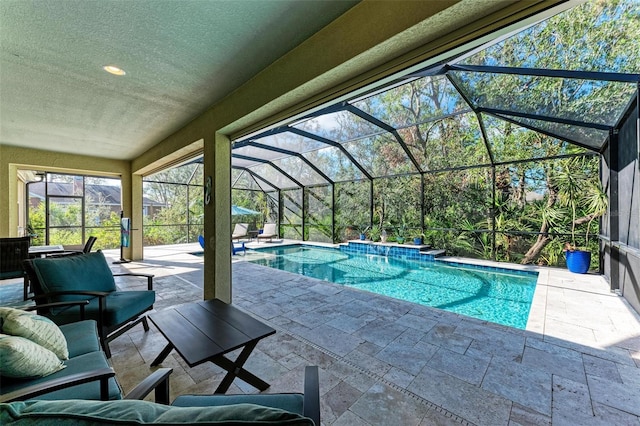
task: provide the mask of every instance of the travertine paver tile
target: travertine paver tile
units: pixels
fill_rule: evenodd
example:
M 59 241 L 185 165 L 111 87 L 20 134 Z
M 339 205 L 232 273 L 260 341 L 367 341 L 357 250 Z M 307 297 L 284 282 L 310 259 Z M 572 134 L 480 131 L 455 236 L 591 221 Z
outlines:
M 354 337 L 350 334 L 344 332 L 332 327 L 326 325 L 322 325 L 314 329 L 298 330 L 298 333 L 304 338 L 340 356 L 345 356 L 356 348 L 362 341 L 361 339 Z
M 334 422 L 331 426 L 373 426 L 367 422 L 363 419 L 352 412 L 351 411 L 347 411 Z
M 362 396 L 363 392 L 355 388 L 347 383 L 342 381 L 323 396 L 323 398 L 325 405 L 331 413 L 330 415 L 337 419 L 344 413 Z
M 349 362 L 365 370 L 368 370 L 381 377 L 385 375 L 391 368 L 390 364 L 375 357 L 363 353 L 357 350 L 353 350 L 346 358 L 350 361 Z
M 465 336 L 455 333 L 456 326 L 448 324 L 439 323 L 431 329 L 423 338 L 424 341 L 431 344 L 443 347 L 455 352 L 461 353 L 465 353 L 465 352 L 473 340 L 471 337 Z
M 597 341 L 592 329 L 564 322 L 562 317 L 557 318 L 553 318 L 548 315 L 546 324 L 545 325 L 545 336 L 551 336 L 579 344 L 588 345 L 596 345 Z
M 425 318 L 421 316 L 416 315 L 408 313 L 399 318 L 396 322 L 397 324 L 408 327 L 418 330 L 422 332 L 427 332 L 431 329 L 438 324 L 436 320 Z
M 585 371 L 580 354 L 576 353 L 576 355 L 569 357 L 526 346 L 524 352 L 522 360 L 522 364 L 532 368 L 553 374 L 559 375 L 579 382 L 586 383 Z
M 469 348 L 481 351 L 491 355 L 497 356 L 515 361 L 519 361 L 522 357 L 524 349 L 524 337 L 503 335 L 501 336 L 497 336 L 493 338 L 486 338 L 478 339 L 474 338 Z
M 358 345 L 356 349 L 360 352 L 372 356 L 374 356 L 381 351 L 384 347 L 377 345 L 376 344 L 371 342 L 364 341 L 359 345 Z
M 360 317 L 364 315 L 370 315 L 371 309 L 364 301 L 356 299 L 349 303 L 335 306 L 335 310 L 351 316 L 356 318 Z M 345 293 L 343 292 L 341 295 Z
M 593 421 L 594 414 L 589 394 L 589 390 L 586 384 L 577 382 L 558 376 L 553 376 L 553 397 L 552 412 L 553 424 L 557 426 L 569 425 L 573 426 L 587 423 Z
M 261 318 L 269 320 L 288 312 L 280 305 L 272 303 L 256 303 L 251 305 L 251 312 L 261 317 Z
M 409 373 L 401 369 L 396 367 L 392 367 L 384 376 L 383 378 L 388 381 L 397 385 L 403 388 L 407 387 L 415 377 L 415 375 Z
M 427 362 L 431 356 L 438 349 L 434 345 L 430 350 L 423 345 L 410 347 L 406 345 L 394 343 L 392 343 L 376 354 L 376 358 L 390 365 L 401 369 L 413 375 L 418 374 L 422 368 Z
M 529 408 L 513 402 L 509 423 L 509 426 L 548 426 L 552 424 L 551 417 L 538 412 Z
M 579 352 L 615 362 L 621 364 L 633 366 L 635 364 L 628 350 L 620 348 L 614 347 L 600 348 L 596 346 L 588 346 L 552 336 L 544 335 L 544 341 L 562 347 L 575 350 Z
M 353 335 L 365 340 L 376 344 L 380 346 L 386 346 L 394 340 L 408 328 L 394 323 L 389 323 L 383 320 L 376 320 L 369 323 L 360 329 L 353 333 Z
M 603 404 L 635 415 L 640 417 L 640 388 L 614 382 L 599 377 L 587 375 L 589 390 L 592 400 Z
M 444 348 L 440 348 L 431 358 L 428 363 L 429 367 L 446 373 L 477 386 L 481 384 L 482 380 L 489 365 L 489 358 L 479 358 L 469 355 L 462 355 Z
M 297 322 L 306 327 L 313 329 L 319 326 L 324 324 L 328 321 L 333 319 L 322 314 L 318 313 L 314 311 L 309 311 L 305 313 L 291 318 L 293 321 Z
M 575 425 L 594 426 L 629 425 L 637 426 L 640 422 L 640 418 L 637 416 L 601 403 L 592 401 L 589 397 L 589 390 L 587 386 L 581 383 L 574 382 L 570 380 L 555 376 L 553 390 L 553 422 L 554 426 Z
M 496 426 L 508 424 L 512 404 L 510 400 L 447 374 L 426 366 L 407 388 L 412 392 L 443 408 L 476 424 Z
M 411 328 L 407 328 L 404 332 L 397 337 L 391 344 L 396 344 L 409 346 L 413 346 L 420 341 L 424 337 L 425 333 L 421 331 Z
M 359 317 L 354 317 L 350 315 L 342 313 L 338 313 L 335 317 L 327 322 L 327 325 L 329 325 L 350 334 L 361 328 L 367 324 L 375 319 L 375 317 L 367 315 L 363 315 Z
M 437 409 L 429 409 L 423 418 L 419 426 L 460 426 L 461 422 L 460 418 L 454 415 L 451 415 Z
M 381 383 L 376 383 L 366 392 L 357 401 L 349 410 L 353 412 L 366 421 L 373 425 L 392 425 L 415 426 L 419 425 L 422 419 L 428 411 L 428 407 L 409 395 L 399 392 L 392 388 Z
M 615 382 L 622 383 L 618 368 L 618 365 L 612 361 L 586 354 L 582 354 L 585 369 L 585 373 L 590 375 L 604 378 Z
M 617 367 L 620 376 L 623 383 L 636 389 L 640 389 L 640 368 L 624 365 L 619 364 Z
M 596 414 L 595 418 L 600 420 L 599 425 L 606 426 L 616 425 L 617 426 L 637 426 L 640 422 L 640 417 L 631 414 L 597 402 L 592 403 Z
M 551 415 L 551 390 L 552 378 L 550 373 L 542 371 L 522 365 L 518 363 L 494 358 L 491 362 L 482 383 L 482 388 L 500 395 L 513 401 L 546 415 Z

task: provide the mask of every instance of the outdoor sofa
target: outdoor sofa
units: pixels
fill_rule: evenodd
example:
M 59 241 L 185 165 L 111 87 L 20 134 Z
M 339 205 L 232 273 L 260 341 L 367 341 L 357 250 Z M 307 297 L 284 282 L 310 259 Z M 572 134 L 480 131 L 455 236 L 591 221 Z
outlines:
M 0 424 L 54 424 L 58 426 L 69 425 L 116 424 L 235 424 L 320 426 L 318 369 L 314 366 L 305 367 L 304 393 L 225 395 L 185 395 L 177 397 L 169 407 L 169 379 L 172 369 L 160 368 L 152 373 L 125 396 L 116 380 L 115 373 L 101 349 L 96 321 L 84 320 L 58 327 L 47 318 L 10 308 L 0 308 L 0 356 L 3 360 L 0 370 Z M 141 400 L 155 391 L 155 402 Z M 24 341 L 17 345 L 7 344 L 10 339 Z

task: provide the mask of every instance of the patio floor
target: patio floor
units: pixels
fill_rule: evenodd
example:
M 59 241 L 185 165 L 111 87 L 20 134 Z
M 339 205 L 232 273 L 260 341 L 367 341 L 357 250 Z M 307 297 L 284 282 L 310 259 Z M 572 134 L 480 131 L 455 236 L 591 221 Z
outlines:
M 562 425 L 621 424 L 640 425 L 640 318 L 624 299 L 609 291 L 604 279 L 595 275 L 577 275 L 561 269 L 541 268 L 527 330 L 519 330 L 264 267 L 247 262 L 243 256 L 233 256 L 233 303 L 276 329 L 277 333 L 261 341 L 245 366 L 272 385 L 266 392 L 301 391 L 304 365 L 320 366 L 321 416 L 324 425 L 396 425 L 473 424 L 484 425 L 547 424 Z M 202 298 L 203 258 L 188 254 L 201 248 L 196 244 L 145 248 L 145 260 L 111 267 L 156 274 L 157 309 Z M 154 326 L 145 334 L 140 325 L 111 343 L 113 365 L 126 392 L 150 372 L 149 364 L 167 343 Z M 162 365 L 175 368 L 171 381 L 171 397 L 187 393 L 211 393 L 224 374 L 220 368 L 207 364 L 190 369 L 174 351 Z M 251 393 L 257 391 L 237 378 L 228 393 Z M 107 251 L 107 255 L 117 259 L 119 253 Z

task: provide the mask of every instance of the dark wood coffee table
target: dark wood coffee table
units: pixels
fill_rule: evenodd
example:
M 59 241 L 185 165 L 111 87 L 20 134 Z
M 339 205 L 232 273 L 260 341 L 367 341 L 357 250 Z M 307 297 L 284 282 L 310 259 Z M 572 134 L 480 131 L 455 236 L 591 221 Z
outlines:
M 257 344 L 259 340 L 275 333 L 275 330 L 236 308 L 217 299 L 181 305 L 148 315 L 150 319 L 169 342 L 165 348 L 152 363 L 151 366 L 159 365 L 174 348 L 190 367 L 209 361 L 225 369 L 227 373 L 214 393 L 225 393 L 236 376 L 262 391 L 268 388 L 269 384 L 243 368 L 244 364 Z M 224 355 L 241 347 L 243 348 L 235 361 L 228 359 Z

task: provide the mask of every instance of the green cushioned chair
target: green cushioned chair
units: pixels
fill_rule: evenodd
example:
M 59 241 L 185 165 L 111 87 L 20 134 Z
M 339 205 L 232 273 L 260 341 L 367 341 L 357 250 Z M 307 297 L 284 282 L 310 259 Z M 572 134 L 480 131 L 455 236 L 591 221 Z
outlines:
M 163 424 L 258 425 L 320 426 L 320 412 L 318 370 L 317 366 L 307 366 L 305 372 L 304 393 L 276 394 L 216 395 L 190 395 L 178 396 L 171 406 L 167 406 L 169 379 L 170 369 L 160 369 L 130 392 L 124 399 L 142 400 L 151 390 L 156 389 L 156 402 L 126 400 L 122 401 L 45 400 L 41 396 L 34 400 L 22 401 L 30 398 L 18 398 L 0 404 L 0 424 L 35 424 L 50 423 L 58 426 L 69 425 L 119 424 L 132 425 L 159 423 Z
M 305 370 L 304 389 L 304 393 L 258 394 L 224 395 L 225 394 L 202 395 L 183 395 L 178 397 L 173 401 L 172 405 L 182 407 L 209 407 L 226 405 L 247 404 L 253 404 L 283 410 L 291 413 L 295 413 L 313 420 L 315 425 L 320 425 L 319 385 L 318 370 L 317 366 L 307 366 Z
M 102 252 L 98 251 L 79 255 L 56 258 L 38 258 L 25 261 L 24 265 L 30 279 L 36 305 L 84 300 L 89 302 L 83 306 L 86 319 L 95 319 L 98 324 L 98 330 L 106 357 L 110 358 L 109 342 L 139 323 L 143 324 L 145 331 L 149 329 L 147 319 L 144 313 L 152 308 L 155 301 L 155 293 L 153 289 L 153 275 L 128 273 L 114 275 L 119 276 L 127 275 L 147 278 L 147 290 L 139 291 L 118 291 L 110 268 Z M 38 314 L 47 316 L 57 324 L 67 324 L 82 319 L 79 307 L 62 306 L 38 309 Z

